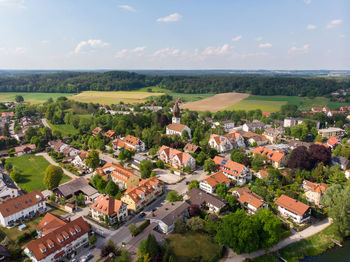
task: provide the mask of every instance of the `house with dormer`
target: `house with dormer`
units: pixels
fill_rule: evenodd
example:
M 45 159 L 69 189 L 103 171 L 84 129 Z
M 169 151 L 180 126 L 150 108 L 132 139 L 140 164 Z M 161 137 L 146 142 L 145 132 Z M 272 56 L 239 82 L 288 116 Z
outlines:
M 159 159 L 168 164 L 169 164 L 175 168 L 182 169 L 186 167 L 190 167 L 192 171 L 193 170 L 194 170 L 196 166 L 196 162 L 194 158 L 188 153 L 179 151 L 179 150 L 171 148 L 167 146 L 163 145 L 158 151 L 158 155 Z
M 287 157 L 285 153 L 280 151 L 275 150 L 260 146 L 256 148 L 255 148 L 253 152 L 253 154 L 258 154 L 264 156 L 268 157 L 267 158 L 271 163 L 273 167 L 278 168 L 285 166 L 287 162 Z
M 121 201 L 107 195 L 100 195 L 90 206 L 90 210 L 89 210 L 92 218 L 99 222 L 101 221 L 105 221 L 105 218 L 107 215 L 109 223 L 110 224 L 112 225 L 119 221 L 123 221 L 126 220 L 128 214 L 127 209 L 127 205 Z
M 127 135 L 126 137 L 114 139 L 112 142 L 114 149 L 126 149 L 128 150 L 140 152 L 145 151 L 145 143 L 140 139 L 136 137 L 131 135 Z

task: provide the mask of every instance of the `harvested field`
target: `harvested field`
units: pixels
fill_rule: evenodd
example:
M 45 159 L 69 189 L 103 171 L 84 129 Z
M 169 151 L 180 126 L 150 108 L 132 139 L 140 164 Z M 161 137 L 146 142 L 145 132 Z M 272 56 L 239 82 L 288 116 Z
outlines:
M 194 111 L 205 111 L 216 112 L 224 109 L 248 97 L 249 95 L 250 94 L 240 93 L 236 93 L 232 92 L 234 93 L 226 93 L 216 94 L 215 96 L 203 99 L 198 101 L 186 103 L 181 105 L 180 107 L 184 109 L 188 109 Z

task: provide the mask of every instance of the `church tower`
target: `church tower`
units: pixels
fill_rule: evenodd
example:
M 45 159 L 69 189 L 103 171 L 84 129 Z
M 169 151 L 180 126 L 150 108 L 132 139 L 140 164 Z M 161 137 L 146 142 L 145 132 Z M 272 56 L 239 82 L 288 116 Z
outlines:
M 173 108 L 173 112 L 172 123 L 180 124 L 180 109 L 178 105 L 178 102 L 176 102 Z

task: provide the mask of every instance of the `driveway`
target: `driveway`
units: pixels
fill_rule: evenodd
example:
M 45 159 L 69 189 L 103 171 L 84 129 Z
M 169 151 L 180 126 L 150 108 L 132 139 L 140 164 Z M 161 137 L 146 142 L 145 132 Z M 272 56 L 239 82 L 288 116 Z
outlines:
M 43 152 L 39 153 L 37 153 L 36 156 L 43 156 L 51 165 L 60 166 L 60 165 L 53 160 L 48 154 L 49 153 Z M 69 171 L 61 167 L 64 173 L 65 174 L 70 177 L 73 178 L 79 178 L 79 176 L 77 176 Z
M 103 153 L 99 153 L 99 158 L 102 160 L 107 161 L 105 162 L 110 163 L 119 164 L 119 161 L 115 158 L 114 158 L 107 154 Z

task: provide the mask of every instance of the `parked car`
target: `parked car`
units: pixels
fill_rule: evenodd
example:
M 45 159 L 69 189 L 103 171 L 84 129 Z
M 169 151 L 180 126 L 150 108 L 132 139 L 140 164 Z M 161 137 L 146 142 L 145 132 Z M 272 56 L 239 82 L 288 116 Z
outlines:
M 147 215 L 143 212 L 141 213 L 140 213 L 139 217 L 141 218 L 146 216 Z

